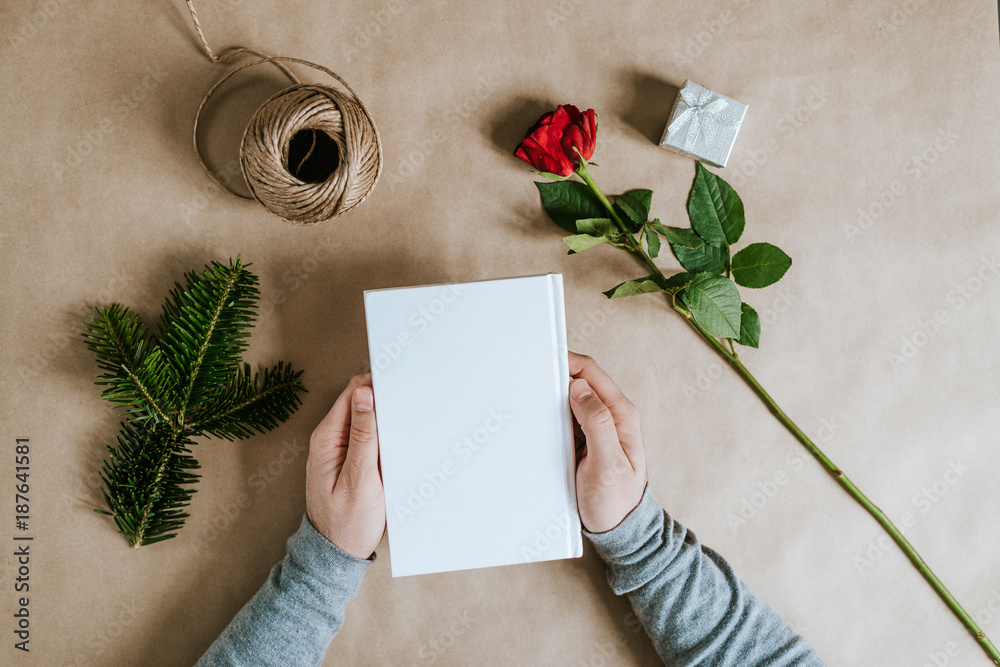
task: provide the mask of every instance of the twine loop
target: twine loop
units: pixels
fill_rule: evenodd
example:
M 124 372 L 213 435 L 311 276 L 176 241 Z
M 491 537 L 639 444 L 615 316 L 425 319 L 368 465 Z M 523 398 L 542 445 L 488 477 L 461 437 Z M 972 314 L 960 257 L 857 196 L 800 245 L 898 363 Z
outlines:
M 204 107 L 220 86 L 237 73 L 254 66 L 270 64 L 281 70 L 293 85 L 274 94 L 256 110 L 243 134 L 239 152 L 241 169 L 250 195 L 276 216 L 296 225 L 315 225 L 342 215 L 364 201 L 378 181 L 383 166 L 380 137 L 371 115 L 353 90 L 338 74 L 323 66 L 297 58 L 271 56 L 243 47 L 230 48 L 218 55 L 208 46 L 190 0 L 188 6 L 206 54 L 213 62 L 224 63 L 243 53 L 255 56 L 256 60 L 237 67 L 218 80 L 203 97 L 195 116 L 193 134 L 194 152 L 204 171 L 213 182 L 237 196 L 247 198 L 219 180 L 203 159 L 199 145 L 198 126 Z M 300 64 L 325 73 L 339 83 L 343 90 L 328 85 L 300 82 L 284 63 Z

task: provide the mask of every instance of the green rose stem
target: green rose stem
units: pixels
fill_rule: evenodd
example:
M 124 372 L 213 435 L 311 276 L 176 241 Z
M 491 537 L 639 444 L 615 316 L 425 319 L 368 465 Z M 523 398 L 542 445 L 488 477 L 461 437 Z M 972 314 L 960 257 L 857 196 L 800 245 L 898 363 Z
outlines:
M 820 449 L 785 413 L 740 360 L 734 349 L 730 351 L 717 339 L 702 328 L 693 318 L 690 312 L 677 305 L 673 294 L 664 293 L 670 299 L 672 308 L 684 317 L 693 327 L 729 364 L 750 387 L 778 420 L 819 462 L 856 501 L 881 525 L 976 640 L 995 665 L 1000 665 L 1000 653 L 977 624 L 929 567 L 916 550 L 884 512 L 873 503 Z M 642 247 L 628 231 L 627 227 L 586 169 L 586 162 L 581 160 L 576 172 L 589 187 L 609 213 L 625 241 L 625 247 L 644 263 L 660 280 L 665 280 L 665 276 Z

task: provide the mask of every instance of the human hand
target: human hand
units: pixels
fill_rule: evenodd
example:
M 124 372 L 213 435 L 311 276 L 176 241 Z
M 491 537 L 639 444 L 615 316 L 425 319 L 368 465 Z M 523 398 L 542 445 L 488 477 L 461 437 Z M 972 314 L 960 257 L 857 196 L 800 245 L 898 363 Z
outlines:
M 642 497 L 646 483 L 645 458 L 637 409 L 592 358 L 569 352 L 569 366 L 572 379 L 570 386 L 570 402 L 573 415 L 583 436 L 578 439 L 576 480 L 578 505 L 582 522 L 587 530 L 594 533 L 605 532 L 617 526 L 638 504 Z
M 320 533 L 344 552 L 361 559 L 369 558 L 380 542 L 386 523 L 383 489 L 378 462 L 378 444 L 371 374 L 354 376 L 312 435 L 306 470 L 306 510 L 308 518 Z

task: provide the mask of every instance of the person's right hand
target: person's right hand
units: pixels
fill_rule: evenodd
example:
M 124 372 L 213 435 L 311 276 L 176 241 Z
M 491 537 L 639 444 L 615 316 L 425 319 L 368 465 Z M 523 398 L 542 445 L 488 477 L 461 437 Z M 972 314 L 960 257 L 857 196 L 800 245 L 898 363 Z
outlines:
M 572 379 L 570 386 L 570 402 L 573 415 L 585 438 L 585 444 L 578 450 L 576 478 L 578 507 L 584 527 L 592 533 L 606 532 L 616 526 L 640 503 L 646 484 L 645 459 L 637 409 L 592 358 L 569 352 L 569 366 Z
M 306 512 L 312 525 L 333 544 L 346 553 L 361 559 L 369 558 L 380 542 L 386 526 L 384 498 L 379 465 L 379 455 L 373 392 L 370 373 L 354 377 L 336 401 L 328 414 L 312 433 L 306 471 Z

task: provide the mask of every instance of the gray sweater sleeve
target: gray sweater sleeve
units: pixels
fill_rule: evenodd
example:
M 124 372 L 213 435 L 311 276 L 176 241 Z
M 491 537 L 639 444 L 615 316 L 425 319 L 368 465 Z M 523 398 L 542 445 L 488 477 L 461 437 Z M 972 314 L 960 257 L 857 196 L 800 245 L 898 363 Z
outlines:
M 608 580 L 617 595 L 627 594 L 634 609 L 664 662 L 672 667 L 701 666 L 747 667 L 757 665 L 772 667 L 812 667 L 826 665 L 816 652 L 796 630 L 742 581 L 719 554 L 700 544 L 696 536 L 674 520 L 660 507 L 647 486 L 640 503 L 618 526 L 604 533 L 584 532 L 608 566 Z
M 261 666 L 320 665 L 331 640 L 343 624 L 346 605 L 357 592 L 365 572 L 374 558 L 362 560 L 341 551 L 314 528 L 305 515 L 299 529 L 287 542 L 287 555 L 271 571 L 269 578 L 258 592 L 243 608 L 197 663 L 197 667 L 236 666 L 252 665 Z
M 615 529 L 597 534 L 584 531 L 608 566 L 608 579 L 616 595 L 626 594 L 663 660 L 672 667 L 713 666 L 822 667 L 825 663 L 793 628 L 736 576 L 730 565 L 715 552 L 701 545 L 694 534 L 669 517 L 660 507 L 647 486 L 639 505 Z M 329 643 L 343 623 L 346 604 L 356 594 L 370 562 L 347 555 L 323 537 L 304 516 L 300 529 L 288 540 L 287 556 L 273 568 L 262 589 L 248 602 L 200 660 L 198 667 L 258 665 L 320 665 Z

